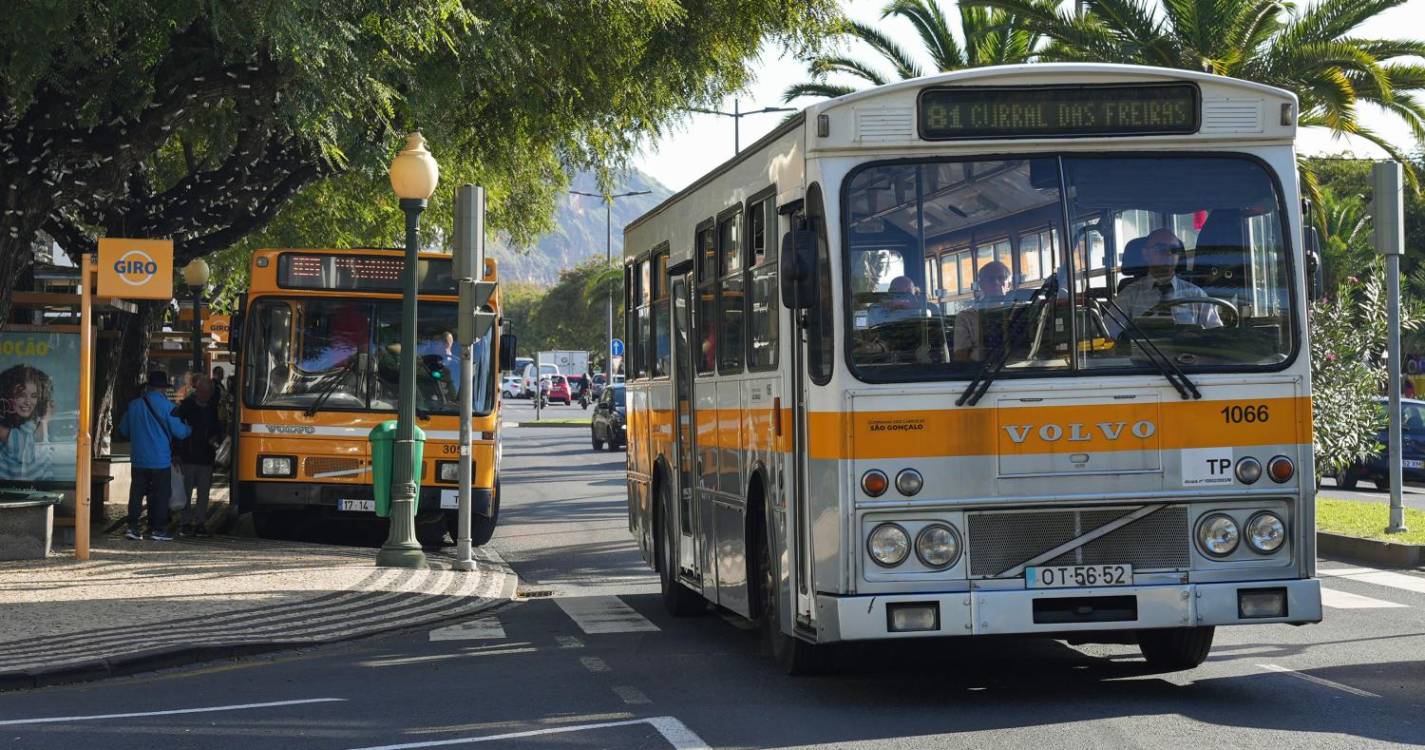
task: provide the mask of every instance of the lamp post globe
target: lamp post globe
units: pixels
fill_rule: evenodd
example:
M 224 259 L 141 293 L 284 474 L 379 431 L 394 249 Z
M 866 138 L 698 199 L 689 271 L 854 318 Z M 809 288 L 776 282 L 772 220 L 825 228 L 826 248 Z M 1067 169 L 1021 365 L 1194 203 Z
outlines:
M 192 296 L 193 318 L 193 330 L 192 343 L 193 351 L 192 372 L 196 382 L 196 376 L 204 373 L 201 339 L 202 335 L 202 293 L 210 277 L 210 268 L 202 258 L 195 258 L 185 265 L 182 271 L 185 283 L 189 286 Z
M 406 135 L 406 145 L 393 159 L 389 168 L 390 181 L 405 217 L 405 261 L 402 279 L 403 295 L 396 434 L 395 438 L 390 493 L 390 521 L 388 537 L 377 556 L 377 565 L 383 567 L 426 568 L 427 562 L 415 534 L 415 519 L 418 503 L 415 426 L 417 306 L 419 246 L 418 233 L 419 217 L 439 181 L 439 166 L 419 132 Z

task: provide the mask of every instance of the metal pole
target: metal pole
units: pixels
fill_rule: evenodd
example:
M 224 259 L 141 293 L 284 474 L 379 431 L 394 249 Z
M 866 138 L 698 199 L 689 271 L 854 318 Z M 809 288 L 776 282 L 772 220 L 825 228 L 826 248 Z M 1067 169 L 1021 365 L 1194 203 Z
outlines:
M 534 358 L 535 376 L 536 382 L 534 386 L 534 394 L 536 417 L 536 421 L 541 420 L 541 406 L 543 399 L 542 383 L 541 378 L 541 360 L 539 351 L 536 350 Z
M 1402 361 L 1400 350 L 1400 304 L 1399 259 L 1404 249 L 1403 206 L 1403 178 L 1401 164 L 1392 161 L 1374 164 L 1373 169 L 1373 219 L 1377 251 L 1385 255 L 1387 284 L 1388 321 L 1387 344 L 1388 348 L 1389 400 L 1388 464 L 1390 490 L 1390 504 L 1388 533 L 1401 533 L 1407 530 L 1403 520 L 1402 475 L 1401 383 Z
M 735 99 L 734 102 L 734 112 L 732 116 L 734 120 L 734 157 L 740 152 L 740 101 Z
M 415 399 L 418 268 L 418 219 L 426 204 L 426 200 L 402 198 L 399 203 L 406 217 L 406 236 L 401 339 L 399 358 L 399 383 L 397 420 L 391 493 L 390 528 L 388 538 L 377 556 L 377 565 L 382 567 L 425 568 L 427 564 L 425 556 L 415 537 L 415 517 L 417 501 L 416 470 L 414 456 Z
M 606 340 L 605 352 L 606 356 L 606 387 L 612 385 L 613 373 L 612 361 L 613 357 L 612 349 L 613 331 L 613 314 L 614 306 L 612 288 L 609 290 L 607 304 Z M 606 266 L 611 267 L 611 206 L 613 198 L 609 197 L 605 199 L 606 207 Z
M 193 292 L 193 381 L 196 385 L 196 376 L 204 373 L 201 345 L 201 320 L 202 286 L 196 285 L 191 287 Z
M 460 369 L 459 384 L 459 437 L 457 550 L 452 566 L 455 570 L 472 571 L 476 568 L 473 556 L 472 521 L 472 481 L 473 467 L 472 444 L 473 396 L 473 343 L 468 334 L 473 325 L 459 326 Z M 457 266 L 465 270 L 460 275 L 461 300 L 459 313 L 463 320 L 474 315 L 474 285 L 485 273 L 483 266 L 483 242 L 484 190 L 473 186 L 461 186 L 457 191 L 455 210 Z
M 453 569 L 464 571 L 474 571 L 474 566 L 471 531 L 472 521 L 472 476 L 473 466 L 471 444 L 472 439 L 473 385 L 473 362 L 472 353 L 473 345 L 463 343 L 459 346 L 461 367 L 459 387 L 460 391 L 459 455 L 458 472 L 459 487 L 457 548 Z
M 89 560 L 90 554 L 92 467 L 92 435 L 90 425 L 92 416 L 93 324 L 91 286 L 91 276 L 95 267 L 93 254 L 83 254 L 80 259 L 81 301 L 80 322 L 80 360 L 78 414 L 78 439 L 75 518 L 75 556 L 77 560 Z

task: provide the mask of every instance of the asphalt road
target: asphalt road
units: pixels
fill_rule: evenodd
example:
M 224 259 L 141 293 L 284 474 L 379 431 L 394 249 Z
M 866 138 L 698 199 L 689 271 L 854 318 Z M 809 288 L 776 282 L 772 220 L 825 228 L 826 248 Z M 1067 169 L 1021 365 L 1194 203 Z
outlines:
M 1425 575 L 1368 571 L 1323 561 L 1328 607 L 1323 625 L 1221 629 L 1208 663 L 1187 673 L 1148 673 L 1133 646 L 1084 646 L 1028 640 L 925 641 L 847 650 L 834 677 L 794 678 L 781 675 L 761 652 L 758 637 L 735 620 L 714 614 L 679 620 L 665 616 L 656 598 L 656 579 L 642 563 L 627 533 L 621 453 L 591 452 L 586 428 L 514 428 L 506 432 L 503 522 L 492 544 L 519 571 L 527 598 L 473 622 L 246 661 L 218 663 L 84 685 L 0 694 L 0 743 L 20 748 L 402 748 L 464 746 L 511 748 L 697 748 L 1208 747 L 1354 748 L 1425 744 Z

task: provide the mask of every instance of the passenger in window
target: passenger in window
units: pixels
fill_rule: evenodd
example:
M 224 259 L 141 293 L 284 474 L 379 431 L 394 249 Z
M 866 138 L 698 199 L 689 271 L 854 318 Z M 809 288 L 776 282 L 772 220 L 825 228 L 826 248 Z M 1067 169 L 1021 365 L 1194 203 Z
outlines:
M 1164 303 L 1180 299 L 1203 298 L 1208 296 L 1201 288 L 1177 275 L 1178 264 L 1185 251 L 1183 242 L 1170 230 L 1165 228 L 1152 231 L 1144 240 L 1143 257 L 1148 267 L 1148 274 L 1125 286 L 1117 298 L 1118 305 L 1131 319 L 1160 319 L 1181 325 L 1198 325 L 1205 329 L 1223 326 L 1215 305 L 1209 303 L 1169 305 Z M 1121 331 L 1120 323 L 1109 315 L 1105 322 L 1111 335 L 1116 337 Z
M 887 294 L 877 303 L 867 309 L 867 323 L 871 326 L 907 319 L 923 318 L 927 316 L 926 306 L 918 288 L 911 278 L 901 275 L 891 280 Z
M 1001 311 L 1006 307 L 1010 280 L 1010 269 L 1000 261 L 991 261 L 981 267 L 977 277 L 981 296 L 973 305 L 959 312 L 955 317 L 952 357 L 957 361 L 981 361 L 1002 342 L 1004 332 L 1001 325 L 991 325 L 987 335 L 985 323 L 989 311 Z M 1002 324 L 1003 315 L 995 315 L 995 319 Z

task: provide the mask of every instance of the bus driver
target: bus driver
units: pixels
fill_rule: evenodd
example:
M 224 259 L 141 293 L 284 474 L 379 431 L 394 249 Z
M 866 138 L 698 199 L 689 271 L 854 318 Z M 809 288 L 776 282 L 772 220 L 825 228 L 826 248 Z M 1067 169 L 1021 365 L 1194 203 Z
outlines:
M 1143 256 L 1148 268 L 1148 274 L 1128 284 L 1117 296 L 1117 304 L 1131 319 L 1166 317 L 1170 315 L 1175 324 L 1196 324 L 1205 329 L 1223 326 L 1215 304 L 1186 304 L 1159 307 L 1164 302 L 1177 299 L 1200 298 L 1209 296 L 1199 287 L 1177 276 L 1176 271 L 1179 259 L 1184 252 L 1183 242 L 1169 229 L 1156 229 L 1148 235 L 1143 250 Z M 1116 337 L 1122 330 L 1117 321 L 1106 315 L 1105 322 L 1111 335 Z
M 994 350 L 1003 339 L 1003 331 L 991 330 L 987 337 L 983 325 L 982 314 L 986 309 L 1001 308 L 1006 304 L 1006 296 L 1009 290 L 1010 270 L 1003 262 L 991 261 L 982 265 L 977 273 L 980 293 L 980 297 L 972 307 L 962 310 L 954 318 L 953 357 L 955 361 L 983 361 L 988 353 Z

